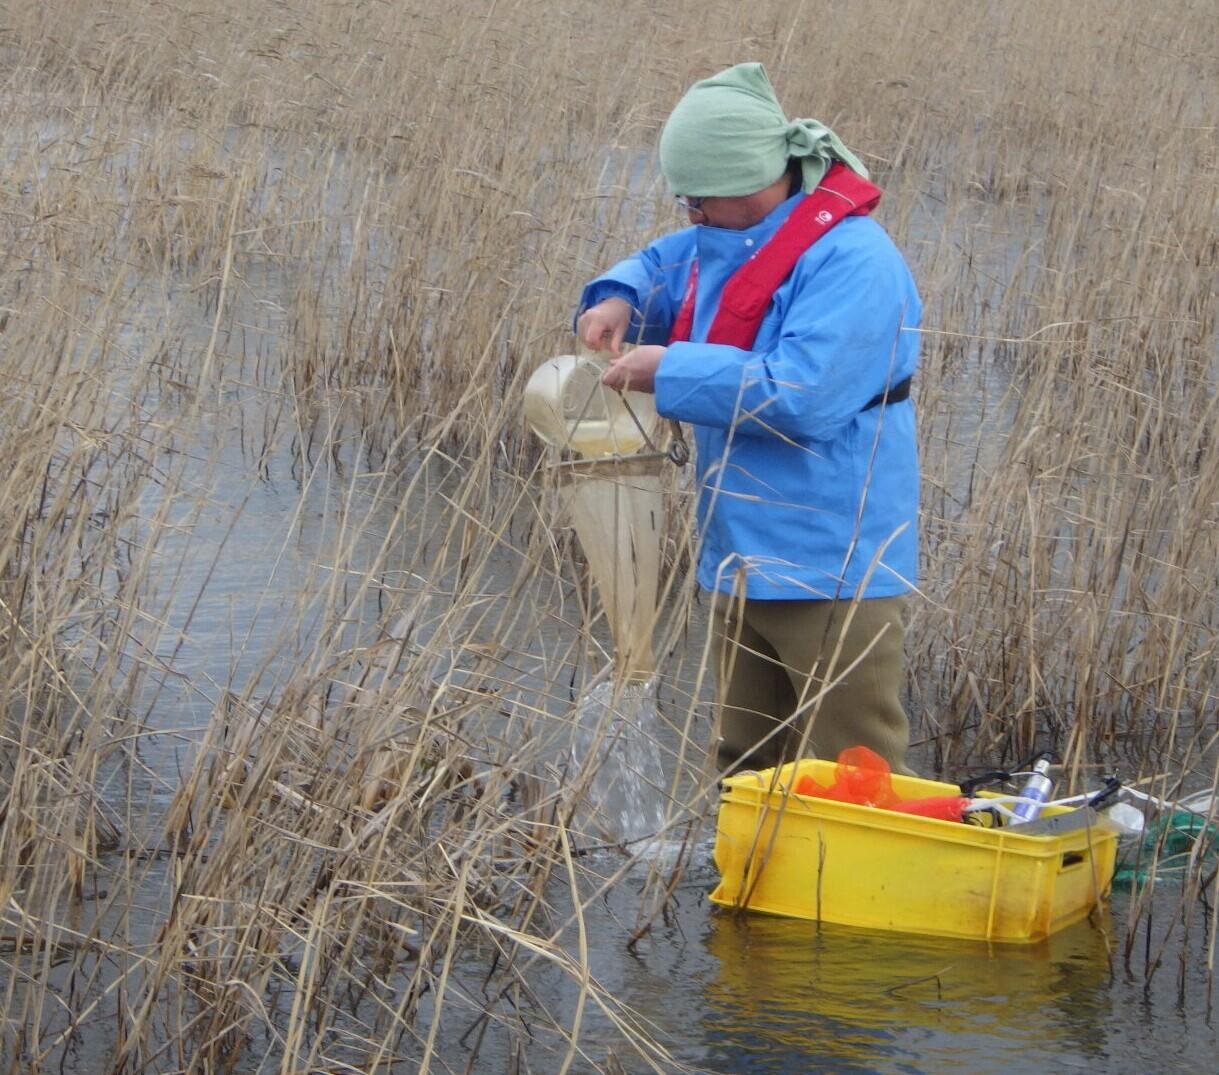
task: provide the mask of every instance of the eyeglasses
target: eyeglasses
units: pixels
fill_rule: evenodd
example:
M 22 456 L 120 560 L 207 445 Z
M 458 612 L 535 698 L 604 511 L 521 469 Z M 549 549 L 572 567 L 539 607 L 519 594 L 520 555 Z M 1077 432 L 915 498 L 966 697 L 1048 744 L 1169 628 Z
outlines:
M 678 206 L 682 211 L 689 212 L 704 213 L 703 204 L 705 199 L 702 197 L 689 197 L 677 195 L 675 199 Z

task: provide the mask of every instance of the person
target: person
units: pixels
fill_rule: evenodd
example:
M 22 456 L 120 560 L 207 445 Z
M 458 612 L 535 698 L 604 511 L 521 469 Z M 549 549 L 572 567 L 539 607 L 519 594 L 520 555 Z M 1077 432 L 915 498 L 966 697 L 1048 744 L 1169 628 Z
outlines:
M 787 120 L 761 63 L 745 63 L 693 84 L 663 127 L 659 145 L 660 170 L 692 225 L 655 241 L 591 281 L 583 291 L 575 326 L 580 342 L 611 357 L 603 379 L 609 387 L 653 392 L 660 415 L 693 425 L 697 462 L 700 587 L 711 592 L 711 631 L 717 659 L 720 769 L 764 768 L 793 758 L 798 750 L 834 759 L 845 746 L 867 745 L 904 773 L 910 726 L 901 702 L 904 603 L 916 580 L 919 476 L 910 383 L 917 361 L 921 301 L 902 255 L 869 213 L 880 196 L 863 166 L 831 130 L 812 120 Z

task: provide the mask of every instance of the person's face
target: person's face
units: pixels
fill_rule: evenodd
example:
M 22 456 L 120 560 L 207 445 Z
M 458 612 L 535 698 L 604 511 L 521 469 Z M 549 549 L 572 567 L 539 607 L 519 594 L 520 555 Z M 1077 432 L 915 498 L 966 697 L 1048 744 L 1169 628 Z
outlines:
M 733 230 L 741 230 L 752 226 L 763 218 L 789 194 L 789 180 L 785 174 L 768 187 L 752 194 L 739 196 L 710 196 L 704 197 L 678 196 L 676 200 L 692 225 L 700 225 Z

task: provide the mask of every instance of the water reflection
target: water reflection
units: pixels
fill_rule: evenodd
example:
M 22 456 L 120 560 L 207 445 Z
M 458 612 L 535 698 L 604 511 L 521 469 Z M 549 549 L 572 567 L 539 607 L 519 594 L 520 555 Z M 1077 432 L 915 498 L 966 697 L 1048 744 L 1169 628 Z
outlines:
M 1069 1058 L 1084 1062 L 1105 1056 L 1103 998 L 1112 978 L 1104 933 L 1084 922 L 1034 946 L 999 946 L 862 931 L 783 919 L 722 913 L 709 917 L 704 943 L 711 960 L 701 1024 L 709 1071 L 926 1071 L 959 1064 L 972 1045 L 985 1051 L 985 1070 L 1025 1070 L 1037 1054 L 1062 1065 Z

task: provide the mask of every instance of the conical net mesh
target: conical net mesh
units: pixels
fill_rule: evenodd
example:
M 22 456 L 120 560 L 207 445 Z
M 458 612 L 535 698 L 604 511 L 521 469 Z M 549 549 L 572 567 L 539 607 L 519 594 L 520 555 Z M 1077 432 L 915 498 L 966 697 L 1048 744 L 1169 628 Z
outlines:
M 603 460 L 585 469 L 573 470 L 563 483 L 563 499 L 586 557 L 591 574 L 602 603 L 613 638 L 616 670 L 632 678 L 644 678 L 654 670 L 651 640 L 656 615 L 660 568 L 660 547 L 663 506 L 659 461 L 651 474 L 635 463 L 629 466 Z

